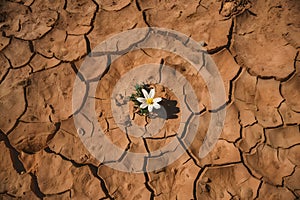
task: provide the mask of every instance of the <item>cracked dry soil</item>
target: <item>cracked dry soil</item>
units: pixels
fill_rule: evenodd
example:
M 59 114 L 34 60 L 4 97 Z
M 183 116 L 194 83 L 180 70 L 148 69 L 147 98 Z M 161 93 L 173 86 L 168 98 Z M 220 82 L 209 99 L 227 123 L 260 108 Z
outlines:
M 229 0 L 197 0 L 179 1 L 157 0 L 58 0 L 0 0 L 0 158 L 0 199 L 157 199 L 183 199 L 300 199 L 300 59 L 299 55 L 300 39 L 300 4 L 298 0 L 269 0 L 263 1 Z M 208 50 L 218 67 L 224 82 L 227 103 L 225 108 L 227 113 L 221 136 L 212 151 L 203 160 L 198 157 L 199 148 L 207 130 L 210 117 L 209 101 L 205 85 L 194 73 L 191 66 L 182 58 L 167 53 L 150 50 L 140 50 L 128 53 L 113 63 L 99 84 L 106 92 L 97 92 L 95 98 L 97 102 L 96 110 L 99 114 L 99 122 L 108 137 L 117 145 L 132 152 L 146 152 L 154 150 L 174 139 L 178 121 L 171 118 L 156 138 L 147 138 L 143 140 L 126 136 L 116 125 L 109 110 L 111 87 L 128 70 L 145 63 L 154 63 L 171 66 L 186 77 L 194 87 L 200 84 L 198 97 L 203 110 L 200 116 L 201 123 L 194 141 L 186 152 L 174 163 L 158 171 L 136 174 L 121 172 L 107 167 L 91 156 L 79 139 L 73 122 L 72 99 L 72 89 L 76 74 L 85 57 L 95 46 L 109 37 L 126 30 L 148 26 L 154 26 L 172 29 L 183 33 L 198 41 L 204 41 Z M 90 80 L 80 77 L 83 81 L 82 91 L 85 91 Z M 143 125 L 143 118 L 135 117 Z

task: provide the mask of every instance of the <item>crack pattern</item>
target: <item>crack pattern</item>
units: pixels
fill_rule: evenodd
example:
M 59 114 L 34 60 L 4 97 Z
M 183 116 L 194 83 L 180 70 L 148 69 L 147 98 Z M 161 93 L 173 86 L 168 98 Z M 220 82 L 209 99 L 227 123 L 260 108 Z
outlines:
M 47 198 L 66 199 L 216 199 L 221 197 L 225 199 L 300 199 L 299 169 L 300 135 L 300 94 L 299 41 L 297 37 L 299 30 L 297 2 L 288 0 L 252 2 L 245 0 L 225 0 L 214 2 L 194 0 L 185 2 L 134 0 L 109 1 L 89 0 L 71 0 L 57 1 L 30 0 L 26 1 L 9 1 L 0 3 L 0 143 L 2 151 L 0 167 L 0 198 L 41 199 Z M 154 62 L 160 66 L 158 83 L 162 83 L 164 66 L 171 66 L 175 73 L 180 73 L 196 88 L 201 110 L 194 110 L 194 105 L 190 105 L 186 87 L 182 86 L 184 105 L 188 109 L 187 124 L 193 121 L 195 116 L 199 117 L 200 124 L 194 141 L 184 141 L 189 129 L 194 127 L 184 126 L 180 138 L 175 126 L 183 113 L 179 111 L 176 118 L 168 119 L 157 136 L 142 138 L 132 137 L 127 129 L 123 132 L 119 130 L 110 110 L 111 98 L 109 94 L 117 80 L 134 67 Z M 125 161 L 128 152 L 142 152 L 148 154 L 142 167 L 146 171 L 151 151 L 176 140 L 185 151 L 183 155 L 173 163 L 157 171 L 134 174 L 116 171 L 97 160 L 86 150 L 78 135 L 86 133 L 75 129 L 73 116 L 79 114 L 88 99 L 95 99 L 99 123 L 108 138 L 126 151 L 116 160 L 110 160 L 106 163 Z M 203 61 L 199 71 L 195 71 L 182 59 L 162 51 L 158 52 L 152 49 L 143 49 L 123 54 L 147 40 L 152 27 L 161 27 L 179 31 L 189 36 L 188 41 L 180 41 L 187 47 L 191 37 L 208 50 L 202 53 Z M 206 65 L 208 55 L 212 57 L 218 67 L 225 86 L 226 104 L 211 110 L 208 93 L 198 72 Z M 211 115 L 225 109 L 227 114 L 223 130 L 213 150 L 203 159 L 198 158 L 198 149 L 202 145 Z M 117 44 L 114 51 L 90 53 L 99 44 L 118 32 L 149 26 L 149 32 L 139 38 L 132 44 Z M 103 59 L 107 67 L 102 71 L 96 71 L 89 77 L 85 77 L 79 70 L 86 56 Z M 76 76 L 82 81 L 78 87 L 82 88 L 81 104 L 72 105 L 72 86 Z M 133 113 L 132 120 L 148 130 L 152 121 Z M 100 83 L 95 97 L 88 96 L 91 84 Z M 161 92 L 169 101 L 173 97 L 168 89 L 162 87 Z M 83 114 L 82 119 L 90 124 L 90 131 L 93 135 L 95 125 Z M 120 59 L 112 62 L 115 55 L 122 55 Z M 76 106 L 74 114 L 71 107 Z

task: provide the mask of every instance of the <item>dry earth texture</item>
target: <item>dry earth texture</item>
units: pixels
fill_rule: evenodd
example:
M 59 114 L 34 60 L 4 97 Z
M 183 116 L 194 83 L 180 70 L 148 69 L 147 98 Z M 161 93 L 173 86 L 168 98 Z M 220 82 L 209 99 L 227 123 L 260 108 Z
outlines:
M 210 0 L 70 0 L 0 0 L 0 150 L 0 199 L 120 199 L 124 200 L 139 199 L 171 200 L 208 199 L 296 199 L 300 197 L 300 58 L 299 54 L 300 40 L 300 2 L 296 0 Z M 177 161 L 162 169 L 153 172 L 136 174 L 121 172 L 107 167 L 98 161 L 86 150 L 79 137 L 73 121 L 72 100 L 73 84 L 77 73 L 86 55 L 98 44 L 108 38 L 123 31 L 148 26 L 152 26 L 172 29 L 183 33 L 198 41 L 204 41 L 208 50 L 218 67 L 224 82 L 227 97 L 225 124 L 220 137 L 212 151 L 203 159 L 198 158 L 198 152 L 210 120 L 209 100 L 204 85 L 199 90 L 198 98 L 203 109 L 200 116 L 200 125 L 195 140 L 187 151 Z M 193 72 L 191 66 L 182 58 L 168 53 L 145 49 L 128 53 L 113 63 L 105 76 L 99 82 L 99 88 L 106 88 L 97 92 L 95 98 L 97 102 L 96 110 L 99 114 L 99 122 L 108 138 L 121 147 L 133 152 L 145 152 L 157 149 L 176 137 L 177 119 L 168 120 L 162 133 L 155 138 L 147 138 L 143 140 L 126 136 L 115 124 L 110 109 L 111 86 L 130 69 L 145 63 L 155 63 L 171 66 L 182 74 L 190 81 L 192 86 L 202 82 Z M 174 94 L 167 88 L 156 86 L 162 96 L 171 98 Z M 82 88 L 84 92 L 89 81 L 81 77 L 84 83 Z M 146 123 L 143 118 L 135 116 L 137 123 Z M 100 75 L 95 72 L 95 77 Z

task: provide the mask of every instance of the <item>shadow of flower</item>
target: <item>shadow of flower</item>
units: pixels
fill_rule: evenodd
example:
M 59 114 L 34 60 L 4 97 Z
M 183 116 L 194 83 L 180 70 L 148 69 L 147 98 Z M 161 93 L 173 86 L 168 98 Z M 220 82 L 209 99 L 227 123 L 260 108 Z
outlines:
M 177 101 L 175 100 L 170 100 L 163 98 L 161 102 L 158 103 L 164 108 L 158 110 L 154 110 L 153 113 L 155 113 L 157 117 L 163 118 L 166 119 L 174 119 L 178 118 L 178 115 L 177 115 L 180 111 L 179 107 L 177 107 Z

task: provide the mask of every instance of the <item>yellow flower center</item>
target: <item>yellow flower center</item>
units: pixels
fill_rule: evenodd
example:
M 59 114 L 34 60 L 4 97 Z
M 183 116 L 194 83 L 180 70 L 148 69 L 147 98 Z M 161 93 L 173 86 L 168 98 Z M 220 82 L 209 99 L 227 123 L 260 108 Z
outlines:
M 147 104 L 149 105 L 153 104 L 153 98 L 148 98 L 146 101 Z

